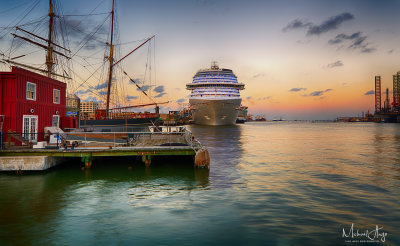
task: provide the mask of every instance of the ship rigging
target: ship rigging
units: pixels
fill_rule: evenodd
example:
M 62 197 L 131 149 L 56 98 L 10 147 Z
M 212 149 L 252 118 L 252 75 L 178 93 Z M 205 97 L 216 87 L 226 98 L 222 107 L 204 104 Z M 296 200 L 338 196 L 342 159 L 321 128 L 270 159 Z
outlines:
M 115 0 L 112 0 L 111 12 L 105 13 L 95 13 L 101 4 L 97 5 L 88 15 L 63 15 L 59 4 L 54 0 L 48 0 L 48 14 L 26 24 L 20 24 L 39 4 L 40 0 L 37 0 L 27 8 L 25 14 L 22 19 L 0 30 L 0 37 L 4 37 L 9 30 L 14 30 L 12 34 L 11 47 L 8 51 L 0 51 L 2 57 L 1 62 L 22 67 L 42 73 L 50 77 L 63 80 L 68 83 L 68 90 L 70 94 L 85 95 L 89 93 L 95 96 L 90 98 L 105 98 L 105 107 L 106 119 L 109 119 L 109 112 L 115 108 L 126 109 L 142 106 L 159 105 L 167 102 L 158 103 L 146 91 L 153 86 L 151 78 L 151 62 L 148 55 L 143 79 L 133 79 L 120 66 L 125 59 L 146 44 L 150 44 L 149 51 L 154 35 L 142 41 L 134 41 L 140 44 L 121 58 L 116 58 L 121 52 L 117 49 L 124 44 L 118 39 L 118 31 L 114 30 L 117 25 L 115 7 Z M 137 90 L 151 103 L 138 102 L 137 105 L 123 106 L 129 104 L 128 96 L 116 96 L 118 88 L 125 92 L 130 90 L 123 86 L 117 86 L 115 76 L 117 66 L 120 70 L 119 74 L 128 78 L 130 84 L 135 85 Z M 19 62 L 18 59 L 27 57 L 31 54 L 36 54 L 36 50 L 32 52 L 32 46 L 46 51 L 46 57 L 44 65 L 30 64 L 26 62 Z M 95 67 L 96 63 L 92 62 L 94 57 L 99 55 L 98 51 L 89 55 L 90 45 L 95 46 L 99 44 L 106 45 L 106 52 L 101 66 Z M 91 28 L 92 32 L 85 33 L 82 27 L 83 23 L 90 23 L 87 18 L 92 16 L 96 17 L 107 15 L 101 23 Z M 99 33 L 105 30 L 104 26 L 105 21 L 110 18 L 109 40 L 101 39 Z M 78 65 L 87 75 L 86 79 L 79 75 L 73 67 Z M 28 43 L 29 47 L 24 49 L 25 53 L 14 54 L 23 45 L 21 41 Z M 45 23 L 48 18 L 47 33 L 47 38 L 43 38 L 44 28 L 39 26 Z M 100 75 L 105 67 L 104 61 L 108 63 L 106 77 Z M 69 46 L 70 41 L 78 45 L 73 50 Z M 70 17 L 83 16 L 78 22 Z M 150 85 L 145 85 L 142 81 L 150 80 Z M 84 36 L 82 40 L 75 39 L 78 35 Z M 42 35 L 34 34 L 38 30 Z M 97 81 L 97 85 L 93 85 L 93 81 Z M 106 86 L 100 81 L 106 81 Z

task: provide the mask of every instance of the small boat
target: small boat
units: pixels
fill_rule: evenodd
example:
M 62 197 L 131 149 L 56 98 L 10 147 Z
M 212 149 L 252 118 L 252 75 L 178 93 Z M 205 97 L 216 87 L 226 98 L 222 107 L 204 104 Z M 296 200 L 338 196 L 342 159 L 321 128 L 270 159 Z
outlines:
M 266 121 L 265 117 L 259 116 L 257 116 L 255 120 L 256 121 Z
M 239 113 L 238 111 L 238 116 L 236 120 L 236 123 L 239 124 L 244 124 L 246 121 L 247 116 L 248 118 L 247 111 L 248 107 L 244 106 L 241 105 L 239 109 L 238 108 Z

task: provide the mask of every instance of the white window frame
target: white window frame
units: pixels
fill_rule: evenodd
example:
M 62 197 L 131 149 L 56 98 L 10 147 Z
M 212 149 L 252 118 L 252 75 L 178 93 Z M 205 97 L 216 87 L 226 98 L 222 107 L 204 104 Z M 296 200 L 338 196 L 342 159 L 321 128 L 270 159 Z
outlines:
M 29 142 L 33 142 L 33 143 L 37 142 L 38 136 L 37 131 L 38 133 L 38 115 L 23 115 L 22 126 L 22 134 L 25 139 L 29 140 Z M 37 119 L 34 121 L 36 122 L 34 131 L 33 133 L 29 130 L 33 130 L 31 128 L 31 124 L 32 118 L 33 118 Z M 28 132 L 25 132 L 24 129 L 25 124 L 25 119 L 29 119 L 28 121 L 29 123 L 28 128 Z
M 60 117 L 59 115 L 52 115 L 52 126 L 55 126 L 53 124 L 53 120 L 56 116 L 57 118 L 57 123 L 56 127 L 58 127 L 59 129 Z
M 36 101 L 37 87 L 37 85 L 35 83 L 29 82 L 27 80 L 26 85 L 26 99 L 29 100 Z M 29 85 L 33 85 L 34 87 L 34 89 L 33 98 L 32 98 L 28 97 L 31 95 L 27 93 L 29 92 L 28 91 Z
M 56 89 L 53 89 L 53 103 L 56 104 L 60 104 L 60 90 Z M 58 92 L 58 101 L 55 100 L 57 99 L 55 94 L 57 90 Z

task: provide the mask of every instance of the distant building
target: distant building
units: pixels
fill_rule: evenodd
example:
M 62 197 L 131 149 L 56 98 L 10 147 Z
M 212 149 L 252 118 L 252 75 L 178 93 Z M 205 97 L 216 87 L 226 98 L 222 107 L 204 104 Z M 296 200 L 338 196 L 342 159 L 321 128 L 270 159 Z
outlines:
M 94 113 L 96 109 L 99 109 L 99 104 L 98 102 L 90 101 L 88 102 L 81 102 L 80 105 L 80 109 L 82 113 Z
M 67 95 L 66 106 L 67 108 L 71 108 L 75 109 L 77 108 L 79 109 L 80 102 L 80 98 L 77 96 L 73 94 L 69 94 Z
M 400 71 L 399 71 L 394 75 L 393 76 L 393 106 L 396 110 L 400 103 Z
M 60 117 L 64 117 L 66 113 L 66 84 L 57 80 L 26 70 L 13 66 L 11 72 L 0 72 L 0 107 L 1 131 L 6 134 L 10 131 L 18 134 L 30 142 L 35 142 L 42 141 L 44 137 L 44 127 L 53 126 L 61 127 Z M 20 141 L 12 140 L 16 144 L 20 144 Z M 5 135 L 3 140 L 7 138 Z
M 68 94 L 66 100 L 66 116 L 74 116 L 74 117 L 78 116 L 78 114 L 80 110 L 80 100 L 78 96 L 74 95 Z

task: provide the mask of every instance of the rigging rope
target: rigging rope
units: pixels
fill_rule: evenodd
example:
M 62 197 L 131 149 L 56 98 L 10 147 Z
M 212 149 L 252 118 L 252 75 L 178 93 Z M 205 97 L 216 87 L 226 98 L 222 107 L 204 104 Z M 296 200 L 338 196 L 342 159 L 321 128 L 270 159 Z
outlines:
M 0 14 L 3 14 L 12 10 L 20 7 L 24 5 L 28 2 L 31 2 L 29 1 L 30 0 L 26 1 L 16 6 L 12 7 L 11 8 L 0 12 Z
M 133 80 L 124 70 L 123 72 L 130 80 L 131 81 L 135 84 L 138 89 L 152 101 L 155 103 L 155 102 L 152 97 L 151 97 L 137 84 L 135 80 Z
M 109 14 L 109 12 L 105 12 L 103 13 L 86 14 L 68 14 L 61 16 L 64 17 L 70 17 L 85 16 L 89 16 L 104 15 Z
M 71 57 L 71 58 L 75 56 L 87 43 L 91 40 L 95 33 L 96 34 L 98 32 L 103 25 L 107 19 L 107 17 L 102 24 L 98 26 L 98 27 L 91 35 L 86 37 L 81 43 L 84 41 L 85 41 L 79 49 L 75 51 L 75 52 Z M 86 42 L 85 40 L 86 38 Z
M 30 9 L 29 8 L 26 9 L 29 9 L 28 11 L 14 26 L 16 26 L 25 19 L 27 15 L 29 15 L 34 8 L 39 4 L 40 0 L 37 0 L 37 1 L 33 3 L 32 7 Z M 11 22 L 7 27 L 10 27 L 13 22 L 17 21 L 19 17 L 15 18 L 17 19 L 13 19 L 15 20 Z M 4 38 L 4 36 L 8 33 L 3 34 L 5 35 L 0 36 L 0 39 Z

